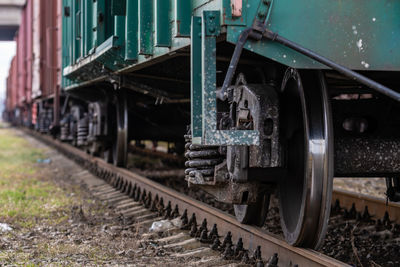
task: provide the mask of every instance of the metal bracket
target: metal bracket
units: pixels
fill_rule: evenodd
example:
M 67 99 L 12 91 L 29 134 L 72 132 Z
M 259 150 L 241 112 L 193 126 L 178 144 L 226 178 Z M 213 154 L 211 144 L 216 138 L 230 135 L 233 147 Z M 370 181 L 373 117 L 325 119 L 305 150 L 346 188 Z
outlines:
M 231 59 L 230 64 L 227 71 L 222 88 L 219 91 L 217 95 L 220 100 L 226 100 L 227 96 L 227 89 L 231 84 L 242 52 L 245 44 L 249 37 L 256 40 L 261 40 L 263 36 L 262 35 L 265 30 L 265 25 L 269 18 L 272 7 L 273 1 L 267 0 L 261 0 L 255 17 L 252 26 L 242 31 L 236 44 L 234 52 Z
M 259 132 L 254 130 L 217 130 L 217 108 L 216 67 L 216 39 L 220 33 L 220 11 L 203 11 L 203 17 L 192 17 L 191 60 L 191 90 L 192 104 L 191 108 L 192 112 L 192 122 L 191 126 L 192 132 L 192 144 L 215 145 L 259 145 Z

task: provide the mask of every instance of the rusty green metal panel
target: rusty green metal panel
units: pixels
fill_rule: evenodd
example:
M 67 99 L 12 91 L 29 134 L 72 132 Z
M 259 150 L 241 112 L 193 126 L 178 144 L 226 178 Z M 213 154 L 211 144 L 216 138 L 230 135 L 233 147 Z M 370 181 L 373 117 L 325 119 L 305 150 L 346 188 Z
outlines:
M 126 31 L 126 1 L 124 0 L 112 0 L 112 6 L 111 15 L 114 16 L 114 29 L 113 33 L 115 40 L 114 44 L 113 45 L 115 49 L 118 49 L 118 53 L 123 59 L 125 56 L 125 47 L 126 41 L 125 43 Z M 120 64 L 120 57 L 118 57 L 116 61 L 115 59 L 114 65 Z
M 93 19 L 92 20 L 93 13 L 92 15 L 93 7 L 93 1 L 84 1 L 84 10 L 85 12 L 83 13 L 84 17 L 84 38 L 83 43 L 84 41 L 84 56 L 87 56 L 92 48 L 93 48 L 93 23 L 92 25 Z
M 126 14 L 126 0 L 112 0 L 111 10 L 111 14 L 114 16 L 125 16 Z M 129 1 L 131 0 L 127 0 Z
M 94 2 L 93 23 L 93 31 L 95 35 L 95 42 L 94 46 L 98 46 L 106 40 L 106 27 L 105 23 L 106 13 L 105 15 L 106 7 L 106 0 L 97 0 Z
M 115 45 L 121 48 L 122 47 L 125 45 L 125 24 L 126 20 L 125 16 L 117 15 L 119 16 L 114 16 L 114 36 L 116 39 Z M 125 52 L 125 49 L 121 49 L 121 51 Z
M 400 26 L 400 20 L 398 15 L 400 11 L 400 1 L 392 1 L 371 0 L 362 2 L 350 0 L 337 1 L 325 0 L 292 1 L 288 0 L 274 0 L 270 18 L 267 27 L 284 37 L 352 69 L 361 70 L 400 71 L 400 35 L 397 30 Z M 140 0 L 142 9 L 138 9 L 138 0 L 128 0 L 125 24 L 126 45 L 124 58 L 126 62 L 113 69 L 117 72 L 128 72 L 137 68 L 141 64 L 156 61 L 161 57 L 171 54 L 178 50 L 186 48 L 190 45 L 190 16 L 202 16 L 202 12 L 213 10 L 220 12 L 220 20 L 224 34 L 218 40 L 226 40 L 232 44 L 236 43 L 241 32 L 252 24 L 261 0 L 165 0 L 170 7 L 170 11 L 168 16 L 170 27 L 170 46 L 156 46 L 162 38 L 157 31 L 157 12 L 155 4 L 164 3 L 154 0 Z M 264 40 L 260 41 L 250 41 L 246 43 L 245 49 L 288 66 L 299 68 L 324 68 L 321 65 L 279 44 Z M 92 55 L 102 56 L 96 49 L 114 34 L 114 16 L 110 22 L 112 0 L 97 0 L 93 2 L 92 18 L 92 25 L 94 29 L 92 41 Z M 63 38 L 69 42 L 63 44 L 63 50 L 68 50 L 63 55 L 70 53 L 69 61 L 64 70 L 67 75 L 73 70 L 78 72 L 84 69 L 83 65 L 97 60 L 94 56 L 83 58 L 77 65 L 74 55 L 78 55 L 75 45 L 75 16 L 71 15 L 70 19 L 63 20 L 67 25 L 62 29 L 70 32 Z M 237 3 L 241 5 L 241 16 L 233 15 L 232 3 Z M 113 62 L 110 55 L 106 61 Z M 150 7 L 143 9 L 143 3 Z M 72 7 L 76 0 L 69 2 Z M 71 14 L 75 14 L 75 9 L 71 9 Z M 74 83 L 79 86 L 80 80 Z M 107 24 L 103 25 L 100 21 Z
M 175 27 L 176 30 L 175 35 L 178 36 L 190 36 L 190 27 L 192 12 L 192 1 L 184 0 L 175 0 L 175 15 L 176 13 L 175 22 L 176 26 Z
M 201 29 L 202 31 L 202 18 L 195 16 L 192 18 L 191 29 L 191 101 L 191 128 L 192 138 L 196 139 L 201 138 L 202 134 L 202 73 L 202 62 L 201 58 L 202 54 L 201 50 L 202 46 Z
M 66 80 L 72 80 L 76 83 L 82 82 L 102 76 L 115 71 L 126 66 L 124 59 L 125 57 L 125 41 L 126 33 L 125 29 L 126 19 L 125 15 L 112 16 L 111 0 L 106 0 L 86 1 L 79 0 L 68 2 L 72 5 L 73 15 L 71 18 L 71 23 L 66 23 L 66 27 L 72 27 L 72 42 L 72 63 L 63 66 L 63 75 Z M 127 13 L 123 10 L 125 6 L 120 4 L 117 13 Z
M 139 54 L 144 55 L 153 55 L 153 48 L 154 40 L 153 42 L 154 21 L 153 17 L 154 13 L 153 6 L 153 1 L 145 0 L 139 0 Z
M 72 25 L 72 20 L 71 16 L 72 8 L 72 4 L 71 0 L 64 0 L 62 6 L 63 10 L 62 11 L 62 62 L 62 68 L 71 65 L 72 61 L 71 62 L 72 56 L 72 50 L 71 39 L 72 33 L 71 29 Z M 63 77 L 62 82 L 62 87 L 66 87 L 71 85 L 71 81 L 65 77 Z
M 125 36 L 126 34 L 125 60 L 133 61 L 134 59 L 136 62 L 138 55 L 138 0 L 129 0 L 127 1 L 126 10 L 126 31 Z
M 251 130 L 242 131 L 226 130 L 217 130 L 217 113 L 216 82 L 216 40 L 220 33 L 220 11 L 204 11 L 201 20 L 201 47 L 196 46 L 192 47 L 192 53 L 201 53 L 200 62 L 196 62 L 200 57 L 192 57 L 192 72 L 195 65 L 201 66 L 201 91 L 198 86 L 192 87 L 192 97 L 191 102 L 196 104 L 192 106 L 192 112 L 197 116 L 192 116 L 192 128 L 196 130 L 196 135 L 193 135 L 192 141 L 194 144 L 215 145 L 259 145 L 259 132 Z M 192 26 L 192 39 L 196 38 L 200 35 L 196 26 Z M 192 75 L 192 83 L 197 82 L 198 76 Z M 200 126 L 202 127 L 201 132 L 196 128 Z M 197 115 L 201 113 L 201 116 Z
M 398 30 L 400 26 L 400 1 L 391 1 L 372 0 L 360 2 L 356 1 L 349 1 L 311 0 L 307 1 L 275 0 L 273 4 L 270 19 L 268 23 L 268 28 L 282 36 L 322 55 L 340 64 L 355 70 L 400 70 L 400 34 Z M 279 44 L 267 41 L 249 41 L 245 48 L 258 54 L 283 64 L 297 68 L 325 68 L 324 66 Z M 243 6 L 246 10 L 247 26 L 250 26 L 256 14 L 259 1 L 243 1 Z M 241 32 L 245 28 L 232 26 L 227 28 L 227 40 L 232 43 L 236 43 Z
M 72 19 L 72 42 L 73 62 L 77 62 L 81 55 L 81 42 L 82 38 L 81 34 L 82 28 L 82 21 L 81 16 L 82 18 L 81 1 L 79 0 L 77 1 L 72 1 L 71 13 Z
M 169 47 L 171 44 L 171 37 L 170 20 L 169 16 L 170 12 L 170 1 L 162 0 L 155 0 L 155 37 L 156 35 L 155 41 L 156 41 L 155 45 L 161 47 Z

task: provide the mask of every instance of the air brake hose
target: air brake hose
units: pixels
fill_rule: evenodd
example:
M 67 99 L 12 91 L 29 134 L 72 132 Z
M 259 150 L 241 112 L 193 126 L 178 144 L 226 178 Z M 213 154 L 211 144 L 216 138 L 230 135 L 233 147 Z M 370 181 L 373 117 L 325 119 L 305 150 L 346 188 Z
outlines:
M 235 49 L 228 68 L 227 73 L 225 77 L 223 85 L 221 89 L 217 91 L 217 96 L 219 100 L 225 101 L 227 98 L 227 88 L 231 85 L 232 81 L 234 75 L 243 49 L 246 42 L 249 37 L 261 39 L 262 35 L 258 34 L 258 36 L 254 35 L 255 32 L 252 27 L 249 27 L 241 32 L 241 33 L 236 44 Z

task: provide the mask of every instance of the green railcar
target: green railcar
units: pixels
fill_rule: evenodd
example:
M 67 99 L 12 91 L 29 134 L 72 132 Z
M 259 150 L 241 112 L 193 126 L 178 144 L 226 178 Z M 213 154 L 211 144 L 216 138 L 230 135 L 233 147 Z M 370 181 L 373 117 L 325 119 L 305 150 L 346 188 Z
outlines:
M 173 56 L 173 53 L 190 48 L 191 26 L 192 16 L 202 16 L 203 11 L 218 11 L 221 35 L 218 42 L 236 43 L 241 32 L 252 24 L 259 11 L 259 0 L 215 0 L 211 1 L 193 0 L 112 0 L 84 1 L 64 0 L 63 34 L 63 66 L 64 88 L 69 88 L 98 78 L 103 75 L 105 70 L 109 73 L 132 72 L 145 66 L 156 64 Z M 303 1 L 277 0 L 272 2 L 267 24 L 269 29 L 348 68 L 359 70 L 395 71 L 400 69 L 400 35 L 395 31 L 400 25 L 397 14 L 400 10 L 400 4 L 396 1 L 383 2 L 378 0 L 369 1 L 361 5 L 356 1 L 339 1 L 319 0 Z M 291 67 L 321 69 L 325 66 L 280 44 L 264 40 L 258 41 L 249 40 L 244 48 L 264 57 Z M 89 75 L 84 73 L 89 69 L 95 70 Z M 98 68 L 103 71 L 97 72 Z
M 217 200 L 233 204 L 239 222 L 262 225 L 268 210 L 270 195 L 278 191 L 282 227 L 286 240 L 293 245 L 317 248 L 323 240 L 329 215 L 333 177 L 388 177 L 388 195 L 396 201 L 399 188 L 395 186 L 400 172 L 400 157 L 396 151 L 400 146 L 399 93 L 392 89 L 399 86 L 400 56 L 400 1 L 313 0 L 303 1 L 277 0 L 63 0 L 62 88 L 69 96 L 63 110 L 63 120 L 60 127 L 63 140 L 71 141 L 120 166 L 126 165 L 129 142 L 135 139 L 137 144 L 145 140 L 171 142 L 170 152 L 187 155 L 186 178 L 189 185 L 199 187 L 216 196 Z

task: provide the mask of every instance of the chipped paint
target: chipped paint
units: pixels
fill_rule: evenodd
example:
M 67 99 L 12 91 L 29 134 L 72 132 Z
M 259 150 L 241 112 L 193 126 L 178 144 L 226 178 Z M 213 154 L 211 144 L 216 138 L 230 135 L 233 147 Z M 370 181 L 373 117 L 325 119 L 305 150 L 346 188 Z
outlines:
M 361 66 L 362 64 L 365 68 L 369 68 L 370 65 L 368 65 L 370 64 L 364 61 L 361 61 Z
M 352 26 L 353 34 L 356 35 L 358 34 L 357 29 L 355 25 Z
M 231 4 L 232 14 L 233 17 L 238 17 L 242 16 L 242 0 L 231 0 Z
M 362 52 L 364 50 L 363 45 L 363 40 L 361 39 L 359 39 L 356 44 L 359 50 L 359 52 Z

